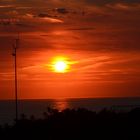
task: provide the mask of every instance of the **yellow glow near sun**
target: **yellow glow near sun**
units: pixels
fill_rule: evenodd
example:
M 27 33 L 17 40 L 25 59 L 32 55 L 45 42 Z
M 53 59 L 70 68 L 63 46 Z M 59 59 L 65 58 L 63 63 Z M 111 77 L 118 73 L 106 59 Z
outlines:
M 68 61 L 65 60 L 67 59 L 62 57 L 58 57 L 54 59 L 52 67 L 54 71 L 55 72 L 60 73 L 64 73 L 68 72 L 69 66 Z

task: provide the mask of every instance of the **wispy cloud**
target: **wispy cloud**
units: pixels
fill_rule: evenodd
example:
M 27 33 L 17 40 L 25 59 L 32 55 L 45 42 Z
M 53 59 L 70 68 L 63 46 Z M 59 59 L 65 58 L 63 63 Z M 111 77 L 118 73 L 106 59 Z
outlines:
M 0 8 L 10 8 L 14 7 L 14 5 L 0 5 Z

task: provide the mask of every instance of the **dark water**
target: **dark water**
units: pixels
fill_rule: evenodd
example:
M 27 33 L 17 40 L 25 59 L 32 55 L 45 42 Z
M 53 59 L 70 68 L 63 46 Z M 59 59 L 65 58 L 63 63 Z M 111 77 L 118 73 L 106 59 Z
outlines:
M 91 99 L 69 99 L 47 100 L 21 100 L 18 102 L 18 106 L 19 114 L 25 113 L 29 118 L 29 116 L 34 115 L 37 117 L 42 117 L 43 112 L 45 111 L 47 107 L 51 107 L 56 108 L 61 111 L 62 110 L 66 108 L 85 108 L 91 110 L 99 111 L 104 108 L 112 108 L 118 110 L 129 110 L 136 107 L 140 107 L 140 98 L 97 98 Z M 15 117 L 15 102 L 12 100 L 7 100 L 5 101 L 0 101 L 0 124 L 9 123 L 13 123 L 13 121 Z

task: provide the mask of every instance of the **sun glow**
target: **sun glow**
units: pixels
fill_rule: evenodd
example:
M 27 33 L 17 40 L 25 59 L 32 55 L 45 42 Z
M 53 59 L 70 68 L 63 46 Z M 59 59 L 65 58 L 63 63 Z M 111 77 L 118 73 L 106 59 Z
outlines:
M 69 66 L 70 68 L 68 61 L 66 60 L 67 59 L 62 57 L 58 57 L 54 59 L 52 67 L 54 72 L 60 73 L 64 73 L 68 72 Z

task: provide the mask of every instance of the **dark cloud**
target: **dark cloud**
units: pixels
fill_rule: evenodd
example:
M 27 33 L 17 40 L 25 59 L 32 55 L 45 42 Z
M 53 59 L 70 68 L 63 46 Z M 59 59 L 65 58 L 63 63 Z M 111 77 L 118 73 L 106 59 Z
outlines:
M 47 17 L 54 17 L 52 15 L 45 13 L 41 13 L 37 15 L 39 16 L 38 17 L 44 18 Z
M 84 31 L 88 30 L 92 31 L 90 30 L 95 30 L 95 28 L 91 27 L 82 27 L 80 28 L 69 28 L 65 30 L 72 30 L 77 31 L 75 30 L 81 31 L 79 30 L 83 31 L 86 30 Z
M 140 1 L 138 0 L 122 0 L 124 1 L 120 0 L 84 0 L 85 3 L 90 4 L 97 4 L 102 5 L 110 3 L 131 3 L 129 4 L 134 3 L 139 3 Z
M 56 11 L 61 14 L 68 14 L 70 12 L 65 8 L 56 8 Z

